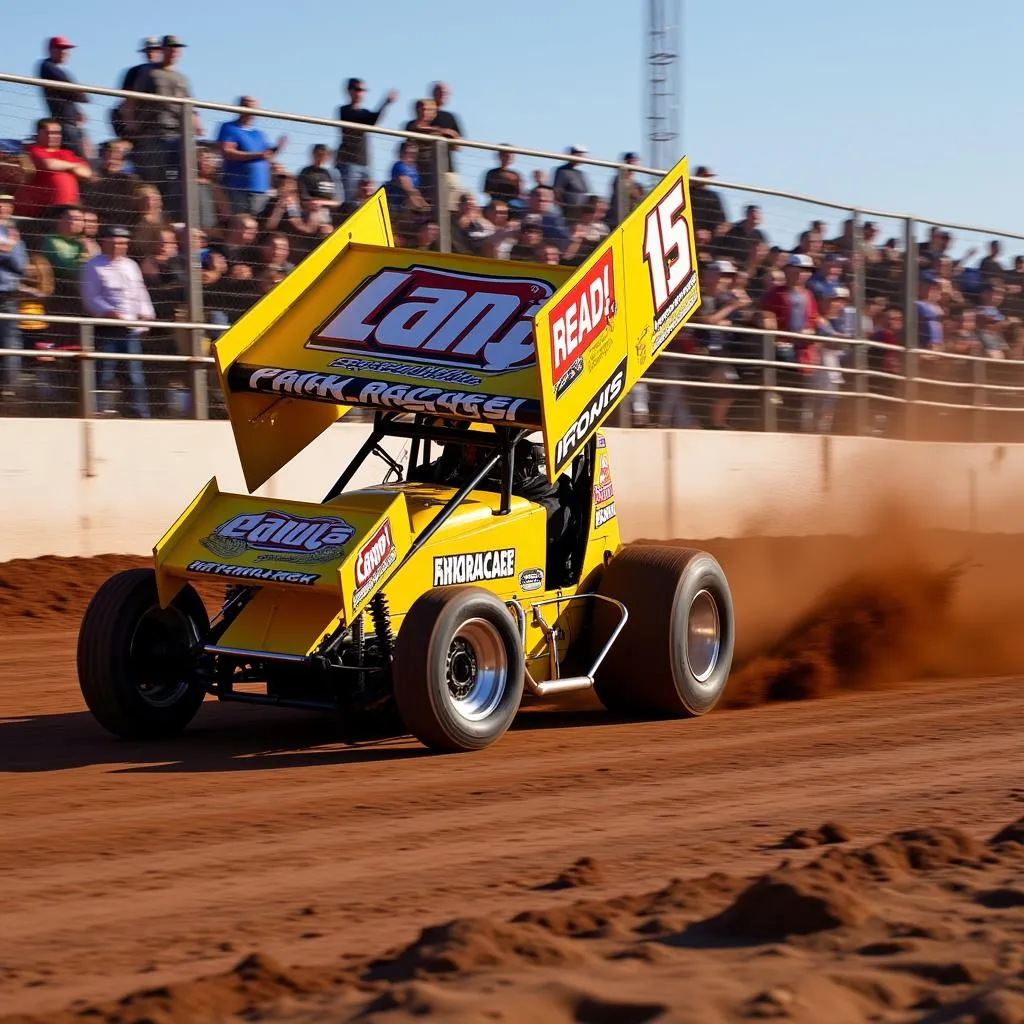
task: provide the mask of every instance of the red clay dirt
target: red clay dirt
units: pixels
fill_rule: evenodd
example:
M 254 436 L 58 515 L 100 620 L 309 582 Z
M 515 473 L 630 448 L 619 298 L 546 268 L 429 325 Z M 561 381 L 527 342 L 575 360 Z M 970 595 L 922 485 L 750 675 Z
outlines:
M 431 757 L 406 738 L 346 746 L 326 717 L 209 704 L 184 737 L 151 746 L 113 741 L 85 714 L 74 678 L 75 629 L 86 600 L 107 572 L 144 559 L 42 559 L 0 566 L 0 1011 L 55 1021 L 333 1020 L 560 1021 L 1024 1021 L 1024 733 L 1017 727 L 1024 705 L 1020 677 L 979 679 L 986 673 L 1024 673 L 1018 618 L 1024 538 L 933 534 L 900 538 L 718 541 L 702 544 L 720 557 L 734 585 L 743 649 L 728 706 L 693 722 L 620 723 L 581 700 L 572 711 L 529 708 L 498 745 L 474 756 Z

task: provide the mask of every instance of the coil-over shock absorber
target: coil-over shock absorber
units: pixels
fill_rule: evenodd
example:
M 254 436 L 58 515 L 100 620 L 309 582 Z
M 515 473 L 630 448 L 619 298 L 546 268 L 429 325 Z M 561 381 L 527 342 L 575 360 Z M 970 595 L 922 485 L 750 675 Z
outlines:
M 373 622 L 375 635 L 385 657 L 390 657 L 394 647 L 395 638 L 391 624 L 388 603 L 386 596 L 383 592 L 378 592 L 369 604 L 369 610 Z

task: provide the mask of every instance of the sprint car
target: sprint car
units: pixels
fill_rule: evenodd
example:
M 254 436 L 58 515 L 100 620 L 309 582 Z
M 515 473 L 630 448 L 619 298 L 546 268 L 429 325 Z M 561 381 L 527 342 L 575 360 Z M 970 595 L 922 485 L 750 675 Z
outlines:
M 506 732 L 526 695 L 547 698 L 591 687 L 607 709 L 629 716 L 697 716 L 712 709 L 727 686 L 734 646 L 734 616 L 728 581 L 714 558 L 698 549 L 621 542 L 608 438 L 600 427 L 699 303 L 685 157 L 579 269 L 396 249 L 385 194 L 381 190 L 214 344 L 215 363 L 248 493 L 226 493 L 211 479 L 155 546 L 153 566 L 116 573 L 95 592 L 81 623 L 77 657 L 80 688 L 95 719 L 113 735 L 137 739 L 165 737 L 186 728 L 206 698 L 341 712 L 354 718 L 387 712 L 430 749 L 449 752 L 483 749 Z M 279 471 L 355 407 L 373 411 L 372 428 L 347 466 L 317 501 L 270 498 L 256 493 Z M 383 482 L 363 482 L 378 456 L 386 466 Z M 220 595 L 214 615 L 200 595 L 214 583 Z

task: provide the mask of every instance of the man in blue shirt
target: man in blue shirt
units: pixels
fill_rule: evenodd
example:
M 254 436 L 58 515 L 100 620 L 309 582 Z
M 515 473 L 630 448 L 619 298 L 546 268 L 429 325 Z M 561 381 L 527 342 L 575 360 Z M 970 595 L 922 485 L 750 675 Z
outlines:
M 18 310 L 18 290 L 21 279 L 28 265 L 26 248 L 12 219 L 14 205 L 13 196 L 3 192 L 0 196 L 0 313 L 16 314 Z M 21 371 L 21 358 L 17 356 L 6 356 L 2 358 L 3 376 L 0 382 L 3 397 L 13 397 L 16 393 Z M 23 349 L 23 342 L 15 320 L 0 319 L 0 349 Z
M 51 118 L 61 124 L 63 146 L 86 160 L 91 156 L 86 147 L 86 141 L 82 127 L 87 119 L 80 105 L 89 102 L 89 96 L 82 91 L 48 88 L 44 87 L 43 91 Z M 75 81 L 65 69 L 69 51 L 76 46 L 61 36 L 49 38 L 47 45 L 48 57 L 41 61 L 37 70 L 37 77 L 51 81 L 70 84 Z
M 253 126 L 253 116 L 247 113 L 221 126 L 218 136 L 223 162 L 221 179 L 233 213 L 246 213 L 257 217 L 266 205 L 271 183 L 271 161 L 287 144 L 287 136 L 281 136 L 274 147 L 261 129 Z M 244 96 L 238 100 L 238 106 L 253 109 L 259 107 L 254 97 Z

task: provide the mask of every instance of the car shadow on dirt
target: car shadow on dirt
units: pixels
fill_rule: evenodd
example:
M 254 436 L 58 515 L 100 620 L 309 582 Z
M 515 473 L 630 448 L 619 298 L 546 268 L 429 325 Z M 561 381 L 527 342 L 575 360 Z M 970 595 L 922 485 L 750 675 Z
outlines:
M 394 727 L 357 731 L 345 728 L 337 719 L 321 713 L 221 705 L 210 701 L 183 735 L 167 740 L 140 742 L 120 740 L 105 733 L 88 712 L 82 711 L 0 720 L 0 773 L 33 773 L 101 766 L 118 773 L 175 773 L 266 770 L 397 761 L 434 755 Z M 540 708 L 523 711 L 512 726 L 512 732 L 591 727 L 615 724 L 616 718 L 600 711 Z

